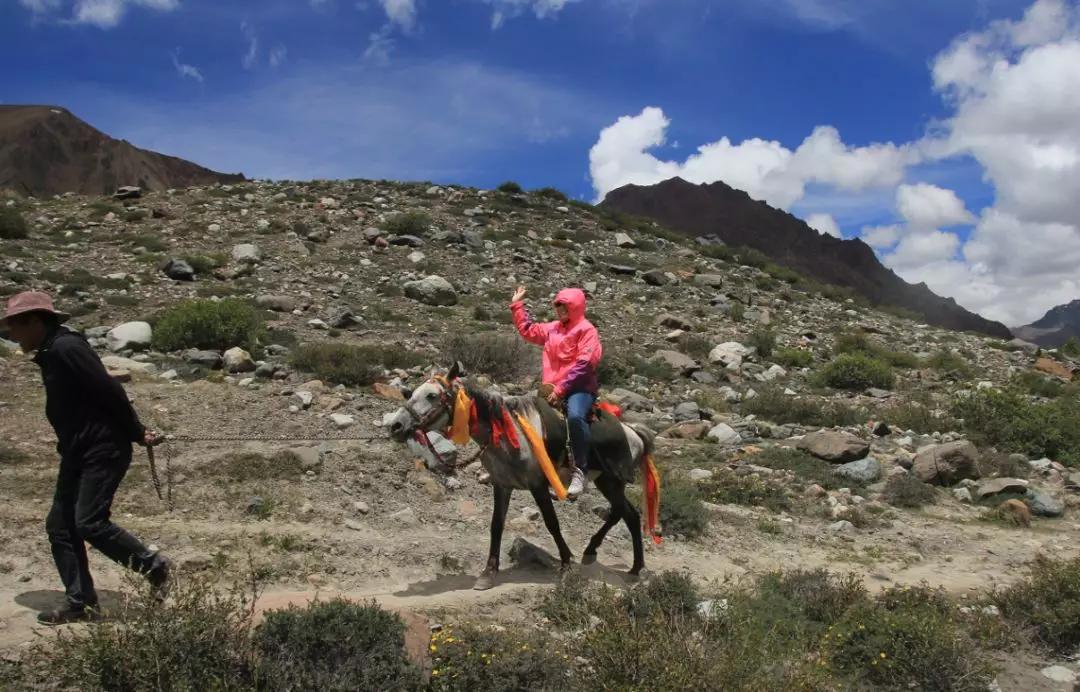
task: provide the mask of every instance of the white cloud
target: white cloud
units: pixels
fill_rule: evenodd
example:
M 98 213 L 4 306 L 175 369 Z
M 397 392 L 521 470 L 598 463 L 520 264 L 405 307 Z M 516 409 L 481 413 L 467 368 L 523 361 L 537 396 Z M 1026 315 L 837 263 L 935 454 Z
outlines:
M 934 230 L 918 232 L 911 232 L 903 234 L 898 244 L 892 253 L 886 256 L 885 263 L 890 267 L 898 270 L 917 269 L 931 262 L 947 261 L 954 258 L 961 244 L 961 240 L 956 234 Z
M 390 23 L 396 25 L 407 33 L 412 31 L 415 26 L 417 14 L 416 0 L 379 0 L 385 12 Z
M 272 49 L 269 55 L 268 62 L 271 68 L 276 68 L 284 64 L 287 58 L 287 50 L 286 46 L 279 44 Z
M 19 0 L 19 3 L 25 8 L 36 14 L 44 14 L 55 10 L 59 8 L 61 3 L 60 0 Z
M 378 31 L 369 34 L 369 43 L 364 53 L 363 57 L 365 61 L 371 63 L 381 66 L 387 66 L 390 62 L 390 55 L 395 45 L 395 39 L 391 37 L 393 27 L 392 24 L 386 24 Z
M 918 159 L 914 148 L 886 144 L 852 147 L 844 144 L 835 128 L 824 126 L 817 127 L 793 152 L 779 142 L 753 138 L 734 145 L 727 137 L 701 146 L 683 162 L 663 161 L 648 151 L 663 144 L 670 121 L 659 107 L 647 107 L 638 115 L 621 117 L 613 124 L 603 130 L 590 152 L 590 173 L 598 198 L 625 184 L 651 184 L 676 176 L 697 183 L 723 181 L 775 206 L 787 208 L 804 197 L 807 184 L 816 183 L 848 191 L 893 186 L 901 181 L 906 167 Z
M 897 190 L 897 210 L 912 228 L 926 230 L 931 230 L 943 227 L 974 223 L 975 218 L 966 208 L 965 204 L 954 191 L 942 188 L 926 183 L 918 183 L 913 185 L 905 184 L 899 186 Z
M 254 67 L 258 56 L 258 40 L 256 32 L 253 26 L 246 21 L 241 21 L 240 28 L 247 45 L 247 49 L 242 58 L 241 63 L 244 69 L 249 70 Z
M 902 228 L 898 225 L 888 225 L 886 226 L 863 227 L 861 234 L 862 240 L 872 247 L 878 249 L 885 249 L 890 248 L 896 244 L 900 237 Z
M 103 29 L 113 28 L 118 25 L 126 13 L 129 7 L 141 7 L 161 11 L 170 11 L 179 8 L 179 0 L 76 0 L 73 9 L 72 22 L 93 25 Z
M 832 215 L 824 213 L 816 213 L 809 216 L 805 219 L 807 225 L 821 233 L 833 236 L 837 238 L 842 237 L 839 227 L 835 219 Z
M 180 48 L 172 53 L 172 61 L 178 75 L 182 78 L 190 78 L 200 83 L 204 82 L 203 76 L 198 68 L 192 65 L 180 62 Z
M 537 18 L 542 19 L 556 16 L 566 5 L 581 0 L 480 0 L 493 7 L 491 25 L 493 29 L 498 29 L 509 19 L 515 18 L 526 12 L 531 10 Z

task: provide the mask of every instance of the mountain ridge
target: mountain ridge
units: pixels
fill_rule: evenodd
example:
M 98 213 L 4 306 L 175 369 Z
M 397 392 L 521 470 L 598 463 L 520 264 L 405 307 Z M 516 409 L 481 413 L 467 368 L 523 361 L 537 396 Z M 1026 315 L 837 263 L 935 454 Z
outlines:
M 1030 324 L 1019 327 L 1014 330 L 1018 337 L 1045 347 L 1054 347 L 1059 346 L 1072 338 L 1080 338 L 1080 298 L 1067 303 L 1053 307 L 1041 318 Z
M 1011 331 L 1004 325 L 966 310 L 953 300 L 933 293 L 925 283 L 913 284 L 906 282 L 882 264 L 869 246 L 857 239 L 846 240 L 820 233 L 790 213 L 774 208 L 723 182 L 696 185 L 676 177 L 651 186 L 626 185 L 608 193 L 599 206 L 621 212 L 651 218 L 684 235 L 699 237 L 714 234 L 728 245 L 749 247 L 761 251 L 778 263 L 824 282 L 850 288 L 876 305 L 888 305 L 913 311 L 928 323 L 952 329 L 975 331 L 1006 339 L 1013 337 Z

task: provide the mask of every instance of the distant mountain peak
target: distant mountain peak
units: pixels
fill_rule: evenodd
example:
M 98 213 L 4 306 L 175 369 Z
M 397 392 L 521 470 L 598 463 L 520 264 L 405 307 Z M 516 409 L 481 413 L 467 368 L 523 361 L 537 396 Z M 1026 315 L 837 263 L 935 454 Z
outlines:
M 697 185 L 676 176 L 651 186 L 626 185 L 608 193 L 601 205 L 621 212 L 652 218 L 674 230 L 690 236 L 716 235 L 729 245 L 751 247 L 764 253 L 780 264 L 823 282 L 850 288 L 874 304 L 901 307 L 920 315 L 927 323 L 952 329 L 974 331 L 1011 339 L 1011 333 L 1005 325 L 982 317 L 961 307 L 952 299 L 936 295 L 924 283 L 910 284 L 882 265 L 871 247 L 859 239 L 841 239 L 818 232 L 801 220 L 721 181 Z
M 182 159 L 138 148 L 124 140 L 110 137 L 77 117 L 66 108 L 50 105 L 0 105 L 0 189 L 9 189 L 27 195 L 44 196 L 69 192 L 96 195 L 112 193 L 118 186 L 135 185 L 150 190 L 159 190 L 220 182 L 238 182 L 245 179 L 243 175 L 219 173 Z
M 1019 337 L 1045 347 L 1054 347 L 1059 346 L 1071 338 L 1080 338 L 1080 299 L 1076 299 L 1068 303 L 1051 308 L 1042 318 L 1028 325 L 1013 330 Z

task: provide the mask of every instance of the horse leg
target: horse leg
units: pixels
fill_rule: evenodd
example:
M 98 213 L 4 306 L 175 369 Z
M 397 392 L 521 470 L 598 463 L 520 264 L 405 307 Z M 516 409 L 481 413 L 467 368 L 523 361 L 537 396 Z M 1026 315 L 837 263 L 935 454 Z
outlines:
M 474 590 L 486 590 L 493 587 L 499 570 L 499 562 L 502 536 L 512 492 L 510 488 L 494 485 L 494 505 L 491 522 L 489 554 L 486 566 L 474 585 Z
M 622 519 L 622 505 L 617 505 L 613 497 L 613 483 L 606 474 L 602 474 L 595 480 L 595 485 L 611 505 L 607 519 L 590 541 L 583 554 L 582 564 L 591 564 L 595 562 L 598 549 L 606 537 L 607 533 Z
M 540 511 L 545 524 L 554 539 L 559 552 L 563 571 L 567 568 L 572 561 L 573 555 L 562 534 L 555 509 L 547 487 L 546 485 L 531 491 Z
M 644 567 L 644 554 L 640 514 L 625 496 L 625 483 L 615 482 L 612 493 L 612 502 L 614 507 L 622 507 L 621 515 L 631 535 L 633 546 L 634 558 L 632 567 L 629 571 L 629 575 L 637 577 Z

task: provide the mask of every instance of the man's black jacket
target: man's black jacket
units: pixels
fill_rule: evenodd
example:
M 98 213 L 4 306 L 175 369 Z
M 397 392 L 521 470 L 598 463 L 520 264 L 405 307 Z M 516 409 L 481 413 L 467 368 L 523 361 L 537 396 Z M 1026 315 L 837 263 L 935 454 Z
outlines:
M 109 375 L 98 356 L 81 335 L 62 327 L 49 336 L 33 360 L 40 366 L 46 393 L 46 414 L 57 435 L 59 452 L 63 456 L 82 453 L 93 446 L 103 443 L 112 443 L 122 446 L 142 440 L 145 432 L 121 385 Z

